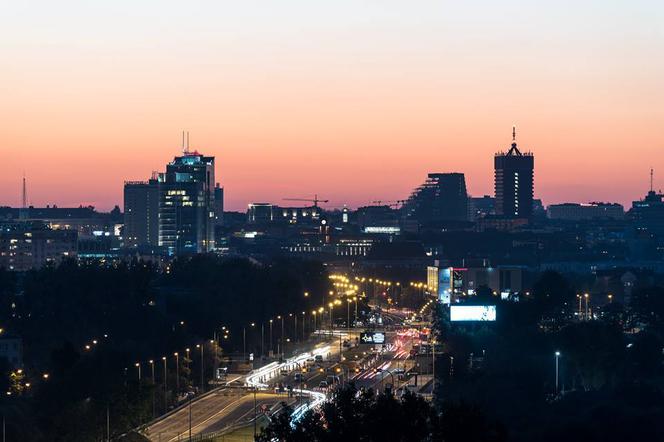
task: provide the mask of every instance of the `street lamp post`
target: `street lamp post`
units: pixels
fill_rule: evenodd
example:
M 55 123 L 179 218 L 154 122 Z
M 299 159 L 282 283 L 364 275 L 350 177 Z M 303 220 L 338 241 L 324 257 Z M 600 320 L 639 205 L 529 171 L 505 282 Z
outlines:
M 255 345 L 255 328 L 256 324 L 257 323 L 254 322 L 250 323 L 251 328 L 250 345 L 250 353 L 254 353 Z
M 166 411 L 168 407 L 167 400 L 167 360 L 166 355 L 162 357 L 164 372 L 164 411 Z
M 283 359 L 285 351 L 284 348 L 284 316 L 280 315 L 279 317 L 278 315 L 278 319 L 281 319 L 281 350 L 281 358 Z
M 154 419 L 155 415 L 155 388 L 156 383 L 155 382 L 155 373 L 154 360 L 150 359 L 149 363 L 151 367 L 152 392 L 152 416 Z
M 270 321 L 270 345 L 268 345 L 268 351 L 272 356 L 272 343 L 274 342 L 272 338 L 272 324 L 273 320 L 271 318 Z
M 306 341 L 306 328 L 305 330 L 306 324 L 306 313 L 304 310 L 302 313 L 303 316 L 302 321 L 302 338 L 303 342 Z
M 186 348 L 185 350 L 186 356 L 187 376 L 187 385 L 189 386 L 191 383 L 191 371 L 190 367 L 191 365 L 190 352 L 190 348 Z
M 180 389 L 179 374 L 179 354 L 180 353 L 176 352 L 174 354 L 176 362 L 176 398 L 179 393 Z
M 316 338 L 316 313 L 317 313 L 314 309 L 312 312 L 313 327 L 313 331 Z
M 561 354 L 560 351 L 556 351 L 555 354 L 555 392 L 557 396 L 559 389 L 559 359 Z
M 265 357 L 264 356 L 264 323 L 261 323 L 261 358 Z
M 139 384 L 141 380 L 141 366 L 140 362 L 138 362 L 134 364 L 137 368 L 138 380 Z
M 246 326 L 243 326 L 243 360 L 246 361 Z
M 357 322 L 358 318 L 358 298 L 356 297 L 354 297 L 353 300 L 355 304 L 354 321 Z
M 294 342 L 296 342 L 297 332 L 296 333 L 297 327 L 295 327 L 295 335 Z M 292 318 L 294 316 L 293 313 L 289 313 L 289 315 L 288 316 Z
M 203 352 L 204 344 L 197 344 L 196 347 L 201 349 L 200 350 L 200 378 L 201 392 L 204 392 L 205 388 L 204 387 L 204 357 Z
M 588 305 L 589 299 L 589 294 L 587 293 L 584 294 L 585 302 L 585 319 L 588 320 L 589 318 L 589 303 Z
M 208 340 L 211 345 L 211 352 L 213 356 L 213 359 L 212 374 L 211 378 L 213 378 L 215 374 L 218 367 L 218 362 L 216 356 L 216 350 L 217 350 L 216 346 L 218 345 L 216 341 L 214 340 Z

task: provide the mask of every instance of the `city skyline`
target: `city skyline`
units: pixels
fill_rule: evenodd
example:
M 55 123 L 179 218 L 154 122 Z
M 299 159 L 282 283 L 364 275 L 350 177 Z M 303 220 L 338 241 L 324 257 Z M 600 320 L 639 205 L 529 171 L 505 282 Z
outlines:
M 664 434 L 664 159 L 664 3 L 651 0 L 612 1 L 288 0 L 34 0 L 3 3 L 0 15 L 0 159 L 0 408 L 3 442 L 137 442 L 237 440 L 260 442 L 407 442 L 656 441 Z
M 35 205 L 93 205 L 104 211 L 122 203 L 122 181 L 143 179 L 178 153 L 181 129 L 190 130 L 192 147 L 217 158 L 218 181 L 225 187 L 228 210 L 245 210 L 247 203 L 318 194 L 331 201 L 328 207 L 357 206 L 376 200 L 404 199 L 430 172 L 463 172 L 471 195 L 493 194 L 493 153 L 509 149 L 511 126 L 517 124 L 519 146 L 536 154 L 535 195 L 546 203 L 610 201 L 627 205 L 648 191 L 650 167 L 655 169 L 655 188 L 664 163 L 661 155 L 664 90 L 659 83 L 664 73 L 662 23 L 664 7 L 644 1 L 624 5 L 600 3 L 537 5 L 512 0 L 499 6 L 485 1 L 481 6 L 422 2 L 416 9 L 404 2 L 335 2 L 334 6 L 292 0 L 269 6 L 257 1 L 238 4 L 200 2 L 186 9 L 176 3 L 130 5 L 122 1 L 104 5 L 72 2 L 59 6 L 44 1 L 41 7 L 12 4 L 5 9 L 5 23 L 0 31 L 6 55 L 0 63 L 7 90 L 0 105 L 0 117 L 5 122 L 2 142 L 5 173 L 0 176 L 0 205 L 20 205 L 22 172 L 28 177 L 28 200 Z
M 307 205 L 285 202 L 289 197 L 313 198 L 316 193 L 331 202 L 321 204 L 322 208 L 337 209 L 344 207 L 355 208 L 374 204 L 378 201 L 399 201 L 406 198 L 428 173 L 460 173 L 468 177 L 468 173 L 463 170 L 441 170 L 433 168 L 423 170 L 422 174 L 414 170 L 412 177 L 407 177 L 408 183 L 393 187 L 390 193 L 381 190 L 374 196 L 357 189 L 344 194 L 335 189 L 334 183 L 327 183 L 313 189 L 311 193 L 297 193 L 297 190 L 281 195 L 272 191 L 255 190 L 255 195 L 246 193 L 241 197 L 233 197 L 233 188 L 227 188 L 222 175 L 221 186 L 225 188 L 226 196 L 229 192 L 232 197 L 225 199 L 225 209 L 232 211 L 245 211 L 250 203 L 265 202 L 283 206 Z M 590 186 L 586 188 L 571 189 L 567 199 L 562 193 L 556 198 L 555 188 L 548 192 L 539 190 L 538 175 L 542 166 L 538 159 L 534 176 L 534 198 L 542 200 L 545 206 L 552 204 L 603 202 L 618 203 L 627 208 L 634 201 L 642 199 L 652 184 L 654 191 L 659 192 L 661 188 L 658 184 L 657 171 L 651 168 L 643 171 L 646 176 L 646 181 L 634 183 L 635 192 L 632 196 L 627 189 L 617 193 L 623 196 L 611 198 L 609 194 L 617 194 L 610 188 L 603 189 Z M 116 200 L 99 198 L 85 199 L 79 201 L 53 198 L 47 189 L 33 189 L 33 178 L 24 173 L 17 176 L 16 193 L 0 202 L 0 206 L 22 206 L 23 178 L 27 183 L 27 204 L 36 207 L 51 205 L 62 207 L 92 206 L 100 210 L 110 210 L 116 205 L 122 207 L 123 198 L 122 193 L 123 184 L 127 182 L 147 180 L 151 174 L 145 173 L 130 177 L 124 177 L 119 183 L 119 194 Z M 493 168 L 484 176 L 478 173 L 485 183 L 478 184 L 467 178 L 468 195 L 474 197 L 495 196 Z M 497 148 L 488 158 L 493 162 L 494 154 L 510 150 Z M 102 191 L 100 195 L 111 195 L 114 199 L 116 193 L 114 189 L 110 192 Z M 78 191 L 85 195 L 86 189 L 72 189 L 72 196 Z M 178 147 L 171 156 L 182 154 L 181 147 Z M 284 189 L 295 188 L 295 181 L 286 185 Z M 198 149 L 202 155 L 208 155 L 209 149 Z M 161 172 L 164 165 L 153 168 L 153 172 Z M 274 182 L 262 182 L 267 187 L 273 187 Z M 60 184 L 68 187 L 74 184 L 65 182 Z M 591 195 L 606 195 L 606 197 L 595 197 Z M 541 194 L 552 195 L 548 199 Z M 389 178 L 384 183 L 389 186 Z M 586 199 L 577 195 L 587 195 Z M 483 189 L 477 193 L 472 190 Z M 317 189 L 329 189 L 321 192 Z M 243 181 L 239 181 L 240 189 Z M 219 158 L 216 154 L 210 156 Z M 651 184 L 651 174 L 654 178 Z M 524 149 L 530 153 L 530 149 Z

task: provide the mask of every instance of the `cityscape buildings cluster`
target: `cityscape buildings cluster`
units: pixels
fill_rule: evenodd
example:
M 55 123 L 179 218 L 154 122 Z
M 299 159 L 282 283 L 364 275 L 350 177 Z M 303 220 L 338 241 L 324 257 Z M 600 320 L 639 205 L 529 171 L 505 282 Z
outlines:
M 164 172 L 155 172 L 145 181 L 125 181 L 123 207 L 103 214 L 90 207 L 64 208 L 49 206 L 40 208 L 24 205 L 20 208 L 0 207 L 0 266 L 13 270 L 27 270 L 67 258 L 117 260 L 138 256 L 158 262 L 166 262 L 173 257 L 201 253 L 252 255 L 286 254 L 330 260 L 362 260 L 365 264 L 381 262 L 395 254 L 412 263 L 434 259 L 457 264 L 462 260 L 480 260 L 486 267 L 499 265 L 550 268 L 563 265 L 581 270 L 620 266 L 658 266 L 664 250 L 664 196 L 651 188 L 643 200 L 636 200 L 626 213 L 621 204 L 597 202 L 552 204 L 545 208 L 535 196 L 535 165 L 533 153 L 519 150 L 514 129 L 511 144 L 506 152 L 497 152 L 494 157 L 494 195 L 475 197 L 468 194 L 464 174 L 459 172 L 430 172 L 422 184 L 401 200 L 379 201 L 354 209 L 345 206 L 330 208 L 319 197 L 295 199 L 284 198 L 285 204 L 255 202 L 248 204 L 247 212 L 224 211 L 224 191 L 215 177 L 215 158 L 188 149 L 188 134 L 183 134 L 182 153 L 166 165 Z M 417 247 L 402 247 L 404 243 L 416 243 Z M 482 247 L 476 247 L 481 238 L 485 238 Z M 455 243 L 460 238 L 467 238 L 465 243 Z

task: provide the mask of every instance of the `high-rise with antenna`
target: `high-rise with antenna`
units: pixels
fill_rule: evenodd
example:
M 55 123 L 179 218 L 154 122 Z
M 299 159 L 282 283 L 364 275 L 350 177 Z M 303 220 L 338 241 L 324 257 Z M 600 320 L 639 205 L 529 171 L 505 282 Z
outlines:
M 654 181 L 654 169 L 650 167 L 650 177 L 649 190 L 644 198 L 632 202 L 632 206 L 629 212 L 632 221 L 636 232 L 647 237 L 655 238 L 661 248 L 664 243 L 664 194 L 655 190 Z
M 215 158 L 203 155 L 189 149 L 189 133 L 183 130 L 182 139 L 182 156 L 175 157 L 167 166 L 166 172 L 159 175 L 158 184 L 159 188 L 158 245 L 164 248 L 170 255 L 174 255 L 211 252 L 214 248 L 214 236 L 218 207 L 216 197 L 222 197 L 215 185 Z
M 215 158 L 189 149 L 189 132 L 182 131 L 181 156 L 176 156 L 166 167 L 166 171 L 162 173 L 153 172 L 150 181 L 127 181 L 124 186 L 125 210 L 125 243 L 127 247 L 157 246 L 170 255 L 206 253 L 215 249 L 215 226 L 221 223 L 223 216 L 223 190 L 215 180 Z

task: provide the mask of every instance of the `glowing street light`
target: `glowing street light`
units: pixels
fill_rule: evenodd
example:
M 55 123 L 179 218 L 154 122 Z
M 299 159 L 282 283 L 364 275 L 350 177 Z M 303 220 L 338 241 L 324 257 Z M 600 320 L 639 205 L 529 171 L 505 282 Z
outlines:
M 136 362 L 135 365 L 137 367 L 138 373 L 138 380 L 140 383 L 141 379 L 141 366 L 140 362 Z

